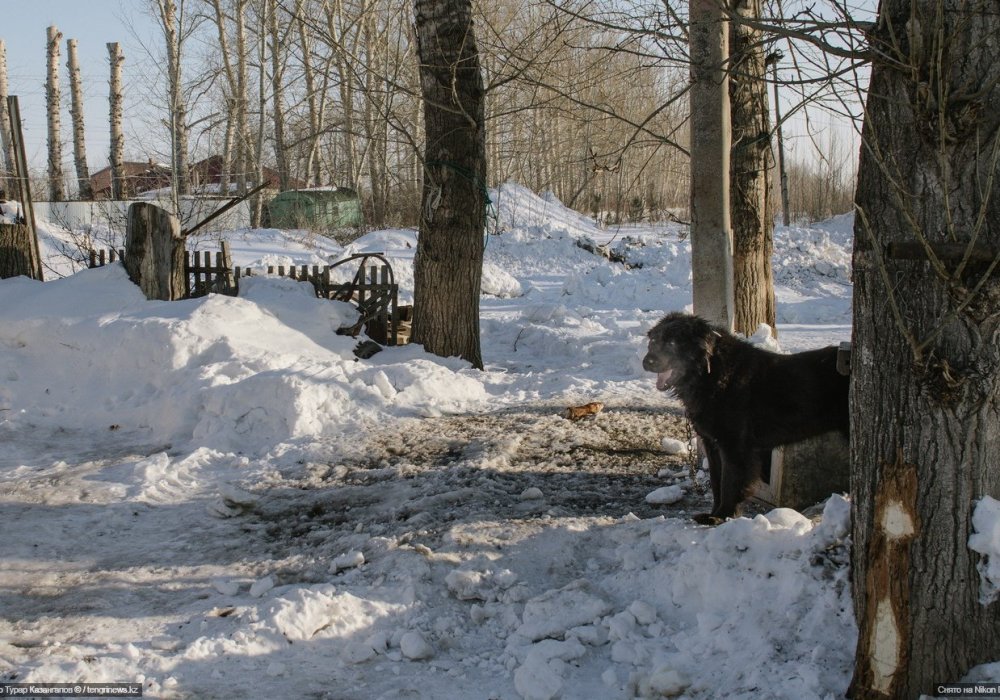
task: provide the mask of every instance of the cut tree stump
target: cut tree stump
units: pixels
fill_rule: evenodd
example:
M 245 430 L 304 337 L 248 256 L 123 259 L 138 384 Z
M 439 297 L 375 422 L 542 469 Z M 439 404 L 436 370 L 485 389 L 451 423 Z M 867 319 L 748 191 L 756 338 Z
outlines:
M 180 234 L 180 224 L 177 218 L 165 210 L 150 203 L 133 203 L 128 210 L 124 265 L 132 281 L 140 287 L 147 299 L 176 300 L 185 298 L 187 293 L 185 240 Z

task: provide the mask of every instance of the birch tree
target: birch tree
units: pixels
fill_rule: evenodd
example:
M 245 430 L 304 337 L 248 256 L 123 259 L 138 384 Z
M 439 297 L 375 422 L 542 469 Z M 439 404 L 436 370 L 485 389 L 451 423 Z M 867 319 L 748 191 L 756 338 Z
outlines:
M 10 117 L 7 106 L 8 88 L 8 79 L 6 49 L 6 42 L 0 38 L 0 153 L 5 174 L 13 173 L 15 158 L 13 150 L 13 140 L 11 129 Z
M 125 199 L 124 160 L 123 103 L 122 70 L 125 58 L 119 43 L 115 42 L 106 44 L 109 55 L 110 74 L 109 87 L 109 109 L 110 149 L 109 158 L 111 171 L 112 199 L 118 200 Z
M 67 44 L 67 66 L 69 74 L 71 90 L 71 114 L 73 125 L 74 161 L 78 184 L 78 199 L 86 201 L 93 199 L 93 193 L 90 181 L 89 169 L 87 164 L 83 106 L 83 92 L 82 81 L 77 52 L 77 39 L 68 39 Z
M 184 33 L 184 1 L 180 0 L 180 5 L 174 0 L 154 0 L 165 43 L 169 118 L 171 141 L 171 166 L 174 185 L 173 192 L 175 197 L 186 195 L 190 189 L 188 150 L 188 134 L 186 120 L 186 109 L 182 79 L 182 49 Z
M 61 125 L 60 111 L 61 107 L 61 95 L 59 79 L 59 62 L 60 52 L 59 47 L 62 36 L 56 26 L 48 26 L 47 31 L 47 70 L 46 93 L 48 136 L 48 195 L 50 201 L 58 202 L 65 200 L 65 187 L 63 182 Z

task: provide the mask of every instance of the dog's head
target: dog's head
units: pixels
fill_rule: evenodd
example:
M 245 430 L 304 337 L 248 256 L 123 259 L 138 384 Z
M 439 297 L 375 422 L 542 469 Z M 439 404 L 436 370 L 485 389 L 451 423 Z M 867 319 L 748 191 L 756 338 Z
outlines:
M 648 333 L 649 341 L 647 353 L 643 360 L 643 369 L 657 373 L 657 390 L 666 390 L 711 372 L 711 360 L 720 332 L 702 318 L 688 314 L 677 312 L 664 316 Z

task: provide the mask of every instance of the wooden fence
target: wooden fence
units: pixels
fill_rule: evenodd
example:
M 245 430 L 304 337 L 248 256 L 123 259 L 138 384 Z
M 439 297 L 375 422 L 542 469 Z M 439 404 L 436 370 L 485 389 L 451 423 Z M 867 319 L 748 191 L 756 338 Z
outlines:
M 233 266 L 227 244 L 223 242 L 221 251 L 188 251 L 185 266 L 187 285 L 186 299 L 214 293 L 236 296 L 238 292 L 240 279 L 258 275 L 274 275 L 312 283 L 317 297 L 351 303 L 359 310 L 359 320 L 351 326 L 338 329 L 338 333 L 356 336 L 363 326 L 370 338 L 378 342 L 389 345 L 403 344 L 409 340 L 409 325 L 405 309 L 401 310 L 398 304 L 398 288 L 389 262 L 380 254 L 360 254 L 338 261 L 331 265 L 269 266 L 265 269 Z M 124 259 L 124 251 L 91 250 L 89 267 L 98 267 Z M 357 268 L 350 282 L 335 282 L 332 271 L 344 265 L 349 269 L 355 264 Z

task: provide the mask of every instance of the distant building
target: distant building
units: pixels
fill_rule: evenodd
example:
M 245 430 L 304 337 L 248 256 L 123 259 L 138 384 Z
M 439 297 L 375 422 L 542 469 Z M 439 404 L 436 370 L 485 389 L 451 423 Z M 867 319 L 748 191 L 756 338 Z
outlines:
M 123 193 L 125 199 L 133 199 L 147 193 L 170 188 L 172 184 L 170 167 L 156 163 L 151 160 L 147 162 L 125 162 L 123 167 L 125 171 Z M 221 187 L 224 162 L 222 156 L 214 155 L 195 164 L 190 168 L 191 193 L 197 195 L 227 197 L 236 196 L 237 181 L 230 175 L 229 193 L 221 193 Z M 111 167 L 107 167 L 93 174 L 90 179 L 94 194 L 94 199 L 112 199 Z M 263 167 L 263 180 L 273 191 L 280 191 L 280 179 L 278 173 L 273 168 Z M 293 179 L 288 186 L 293 189 L 302 187 L 304 183 Z M 254 187 L 256 183 L 251 180 L 246 183 L 248 188 Z
M 130 199 L 142 193 L 171 186 L 171 170 L 166 166 L 157 164 L 150 160 L 146 162 L 124 162 L 123 167 L 124 173 L 123 192 L 124 198 Z M 112 199 L 112 181 L 111 168 L 107 167 L 94 173 L 90 178 L 94 199 Z
M 192 191 L 204 194 L 214 193 L 223 196 L 220 190 L 224 168 L 224 161 L 221 155 L 213 155 L 191 166 L 191 176 L 190 180 Z M 268 184 L 268 188 L 276 191 L 280 189 L 280 178 L 277 171 L 266 166 L 262 168 L 263 180 Z M 235 196 L 237 184 L 235 176 L 230 174 L 229 184 L 230 196 Z M 304 186 L 301 181 L 291 179 L 289 187 L 294 189 Z M 247 183 L 248 189 L 257 186 L 255 182 L 250 178 Z

